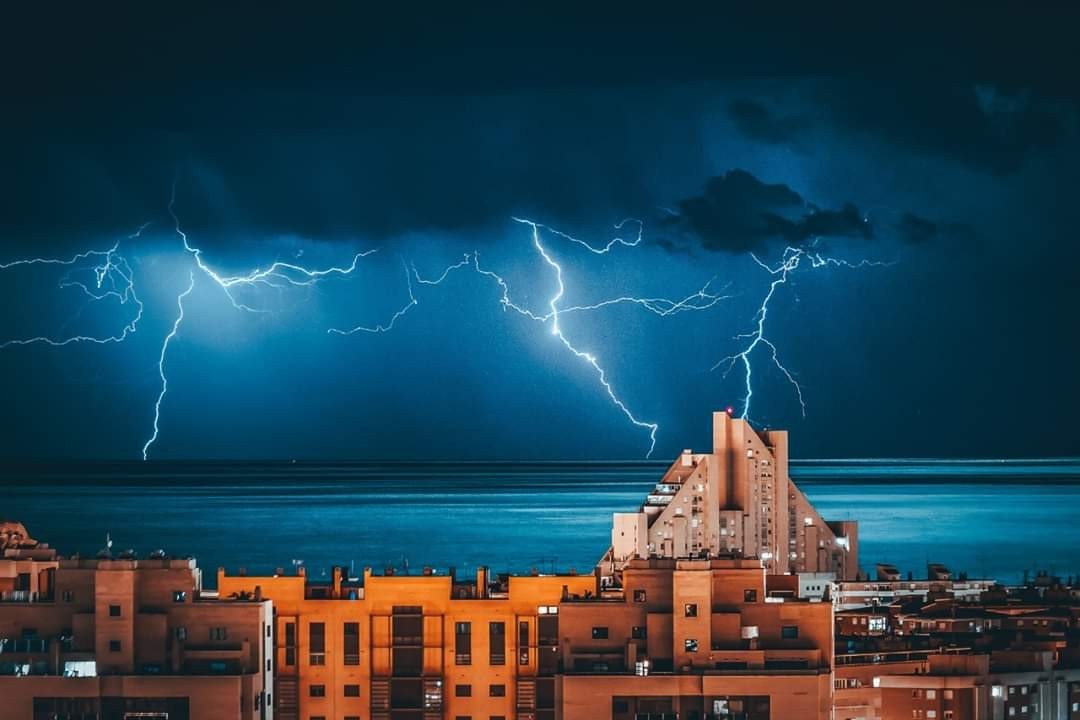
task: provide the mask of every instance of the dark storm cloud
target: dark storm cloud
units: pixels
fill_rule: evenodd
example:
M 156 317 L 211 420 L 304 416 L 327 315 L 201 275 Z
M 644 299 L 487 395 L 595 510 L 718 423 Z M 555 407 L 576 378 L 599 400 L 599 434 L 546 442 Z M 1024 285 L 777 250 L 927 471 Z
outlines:
M 684 240 L 696 241 L 705 250 L 739 253 L 763 250 L 771 241 L 797 245 L 819 237 L 871 239 L 875 229 L 853 204 L 846 204 L 837 209 L 821 209 L 810 204 L 798 193 L 784 183 L 765 183 L 747 171 L 736 169 L 708 180 L 701 194 L 679 201 L 677 210 L 661 220 L 661 224 L 678 232 Z M 668 238 L 663 245 L 670 248 L 680 244 Z
M 816 207 L 786 184 L 764 182 L 745 170 L 737 169 L 709 179 L 700 194 L 682 200 L 660 220 L 660 226 L 675 232 L 675 236 L 662 235 L 654 242 L 670 252 L 688 252 L 698 246 L 706 250 L 738 253 L 763 251 L 771 243 L 798 245 L 821 239 L 845 239 L 870 240 L 882 234 L 907 244 L 919 244 L 942 239 L 973 239 L 974 230 L 966 224 L 936 222 L 909 211 L 903 212 L 895 221 L 886 216 L 880 221 L 874 220 L 850 202 L 833 209 Z

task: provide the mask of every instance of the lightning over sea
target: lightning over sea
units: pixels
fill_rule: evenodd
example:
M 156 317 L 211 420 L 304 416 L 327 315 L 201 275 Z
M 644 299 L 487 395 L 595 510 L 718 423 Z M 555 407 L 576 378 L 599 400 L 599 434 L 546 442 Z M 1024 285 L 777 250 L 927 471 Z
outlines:
M 309 295 L 332 282 L 350 281 L 385 248 L 374 246 L 349 251 L 344 262 L 320 264 L 301 262 L 299 251 L 290 259 L 247 263 L 243 272 L 226 271 L 212 258 L 199 239 L 185 229 L 174 183 L 166 206 L 169 222 L 155 228 L 147 222 L 121 241 L 61 257 L 14 258 L 0 262 L 0 273 L 10 281 L 14 274 L 34 292 L 53 292 L 79 299 L 115 320 L 112 330 L 97 332 L 79 330 L 81 308 L 59 330 L 0 339 L 0 352 L 29 352 L 36 346 L 59 355 L 72 345 L 121 345 L 139 331 L 157 333 L 155 355 L 142 360 L 153 373 L 156 388 L 147 398 L 147 423 L 141 437 L 131 443 L 143 460 L 151 459 L 167 430 L 171 396 L 180 390 L 170 384 L 170 371 L 177 369 L 190 325 L 216 321 L 189 309 L 193 301 L 204 296 L 238 317 L 256 319 L 277 315 L 300 291 Z M 424 256 L 400 257 L 397 267 L 405 289 L 403 302 L 382 318 L 350 325 L 328 322 L 323 332 L 341 338 L 341 351 L 366 337 L 393 333 L 437 293 L 454 293 L 450 280 L 463 271 L 472 272 L 495 291 L 489 299 L 505 312 L 507 321 L 538 327 L 537 339 L 550 338 L 570 363 L 589 375 L 597 397 L 606 402 L 611 421 L 640 436 L 640 456 L 652 458 L 663 429 L 655 402 L 645 404 L 611 358 L 626 355 L 632 348 L 600 343 L 589 331 L 607 325 L 606 313 L 620 307 L 665 320 L 691 313 L 709 313 L 708 322 L 721 318 L 737 323 L 725 301 L 749 294 L 713 277 L 696 289 L 684 288 L 676 296 L 632 292 L 621 277 L 591 270 L 592 261 L 616 262 L 629 254 L 646 250 L 646 223 L 629 217 L 615 224 L 610 237 L 596 244 L 528 217 L 511 217 L 504 241 L 517 252 L 509 272 L 474 249 L 432 271 Z M 772 365 L 792 388 L 804 418 L 809 404 L 794 368 L 782 362 L 779 342 L 769 327 L 774 299 L 799 271 L 882 269 L 893 263 L 861 259 L 854 262 L 819 252 L 815 243 L 785 249 L 775 264 L 751 254 L 754 265 L 766 274 L 768 285 L 751 320 L 751 330 L 733 338 L 737 348 L 711 366 L 725 378 L 737 369 L 742 373 L 741 398 L 730 409 L 749 419 L 760 405 L 754 390 L 761 381 L 754 364 Z M 150 304 L 143 298 L 140 251 L 153 232 L 154 242 L 165 242 L 164 254 L 181 260 L 183 283 L 167 301 Z M 614 292 L 581 301 L 598 287 L 612 287 Z M 358 300 L 385 300 L 376 291 L 366 298 L 361 287 Z M 153 319 L 152 330 L 142 330 L 148 317 Z M 524 290 L 521 269 L 529 267 Z M 569 326 L 568 318 L 581 318 Z

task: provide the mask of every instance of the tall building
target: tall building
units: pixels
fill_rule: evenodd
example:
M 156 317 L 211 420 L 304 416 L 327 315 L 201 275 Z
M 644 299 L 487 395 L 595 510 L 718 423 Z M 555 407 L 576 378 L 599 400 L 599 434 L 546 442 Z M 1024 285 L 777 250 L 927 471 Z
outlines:
M 238 718 L 245 720 L 273 718 L 267 691 L 273 678 L 267 652 L 272 643 L 273 603 L 254 595 L 222 602 L 202 597 L 199 572 L 193 560 L 156 557 L 141 559 L 104 553 L 95 558 L 59 558 L 54 550 L 33 540 L 18 523 L 0 524 L 0 720 L 182 720 Z
M 735 419 L 725 412 L 713 413 L 713 447 L 711 453 L 696 453 L 688 449 L 670 466 L 637 512 L 614 514 L 611 548 L 599 563 L 605 586 L 618 583 L 619 570 L 633 558 L 759 558 L 768 574 L 825 572 L 841 580 L 855 580 L 858 574 L 858 524 L 852 521 L 826 522 L 788 476 L 788 439 L 786 430 L 758 432 L 745 420 Z

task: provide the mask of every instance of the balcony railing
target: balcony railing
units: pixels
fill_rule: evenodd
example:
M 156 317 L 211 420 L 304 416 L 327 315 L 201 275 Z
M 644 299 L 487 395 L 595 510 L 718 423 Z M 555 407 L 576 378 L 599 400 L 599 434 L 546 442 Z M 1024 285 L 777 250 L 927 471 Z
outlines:
M 53 602 L 54 598 L 53 594 L 48 592 L 40 592 L 24 590 L 12 590 L 0 592 L 0 602 L 23 603 Z
M 37 654 L 47 653 L 49 649 L 49 640 L 36 638 L 30 639 L 8 639 L 0 638 L 0 653 Z

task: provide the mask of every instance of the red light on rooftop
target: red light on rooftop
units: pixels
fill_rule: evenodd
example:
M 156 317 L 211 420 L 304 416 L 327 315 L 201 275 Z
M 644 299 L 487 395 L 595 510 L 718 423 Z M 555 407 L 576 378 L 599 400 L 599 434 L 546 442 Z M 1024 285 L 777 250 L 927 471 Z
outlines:
M 734 407 L 729 405 L 726 409 L 726 413 L 729 415 L 733 415 L 734 411 Z

